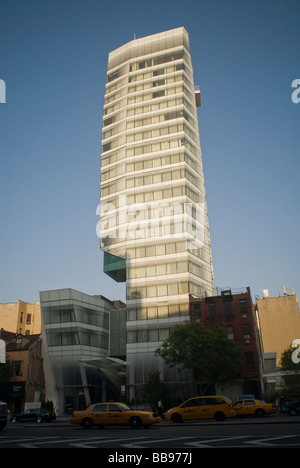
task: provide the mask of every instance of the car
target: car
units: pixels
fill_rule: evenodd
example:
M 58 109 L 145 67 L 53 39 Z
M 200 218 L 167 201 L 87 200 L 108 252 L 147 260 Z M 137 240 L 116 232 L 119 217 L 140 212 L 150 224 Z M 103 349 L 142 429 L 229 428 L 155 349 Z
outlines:
M 9 411 L 6 403 L 2 401 L 0 401 L 0 431 L 4 429 L 7 423 Z
M 231 418 L 235 417 L 235 414 L 232 402 L 227 396 L 218 396 L 215 395 L 211 396 L 200 396 L 191 398 L 187 400 L 179 406 L 169 409 L 165 414 L 165 420 L 174 422 L 175 423 L 180 423 L 189 420 L 214 419 L 217 421 L 223 421 L 227 418 Z
M 289 415 L 294 416 L 298 414 L 296 413 L 300 413 L 300 399 L 297 399 L 291 402 L 286 404 L 283 411 L 288 412 Z
M 270 414 L 278 412 L 278 407 L 274 404 L 270 403 L 266 403 L 265 401 L 253 398 L 249 399 L 240 399 L 234 403 L 234 408 L 237 417 L 250 416 L 254 416 L 263 417 L 267 414 Z
M 54 412 L 47 410 L 43 408 L 30 408 L 32 409 L 27 409 L 19 414 L 14 414 L 11 419 L 11 422 L 15 423 L 18 422 L 35 422 L 39 423 L 44 422 L 49 422 L 56 419 L 56 416 Z
M 151 411 L 134 410 L 124 403 L 118 402 L 103 402 L 101 403 L 97 403 L 90 406 L 85 411 L 74 411 L 70 421 L 71 424 L 78 424 L 85 428 L 92 428 L 94 425 L 99 427 L 109 425 L 128 425 L 133 428 L 148 427 L 153 424 L 158 422 L 161 419 Z

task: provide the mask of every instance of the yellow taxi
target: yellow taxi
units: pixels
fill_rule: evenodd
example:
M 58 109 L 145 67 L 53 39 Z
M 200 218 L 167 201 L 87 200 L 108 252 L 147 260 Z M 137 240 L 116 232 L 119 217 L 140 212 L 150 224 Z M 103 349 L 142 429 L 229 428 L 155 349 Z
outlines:
M 236 416 L 252 416 L 263 417 L 267 414 L 277 413 L 278 408 L 275 404 L 267 403 L 262 400 L 251 398 L 247 399 L 241 399 L 234 403 L 234 409 L 236 413 Z
M 104 402 L 102 403 L 97 403 L 92 405 L 85 410 L 81 411 L 74 411 L 70 421 L 71 424 L 78 424 L 86 428 L 92 428 L 93 426 L 116 425 L 128 425 L 134 428 L 138 428 L 142 426 L 147 427 L 157 422 L 161 419 L 153 413 L 154 412 L 134 410 L 125 404 L 118 402 Z
M 227 396 L 213 396 L 202 396 L 191 398 L 187 400 L 179 406 L 168 410 L 165 414 L 165 420 L 174 422 L 175 423 L 179 423 L 188 420 L 215 419 L 217 421 L 223 421 L 227 418 L 231 418 L 235 417 L 235 414 L 232 402 Z

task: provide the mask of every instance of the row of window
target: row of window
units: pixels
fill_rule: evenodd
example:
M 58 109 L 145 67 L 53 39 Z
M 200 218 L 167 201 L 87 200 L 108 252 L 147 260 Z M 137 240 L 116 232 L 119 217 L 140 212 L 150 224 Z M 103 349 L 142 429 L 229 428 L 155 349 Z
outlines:
M 152 88 L 156 88 L 160 86 L 168 85 L 182 81 L 186 82 L 190 86 L 191 86 L 183 76 L 181 73 L 176 75 L 172 76 L 158 80 L 151 81 L 141 84 L 134 85 L 129 87 L 128 90 L 129 94 L 142 91 L 151 89 Z M 112 102 L 116 101 L 122 97 L 122 91 L 120 90 L 108 96 L 104 99 L 104 106 Z M 132 103 L 130 101 L 131 97 L 128 101 L 128 103 Z M 173 92 L 167 94 L 173 94 Z M 146 98 L 142 101 L 147 100 Z
M 153 138 L 157 138 L 169 135 L 176 133 L 182 132 L 185 130 L 184 125 L 183 123 L 180 123 L 176 124 L 172 124 L 174 125 L 160 127 L 148 130 L 140 131 L 133 133 L 128 133 L 126 137 L 126 143 L 130 143 L 147 139 Z
M 127 311 L 127 320 L 129 321 L 144 320 L 148 319 L 148 320 L 160 318 L 167 318 L 183 316 L 188 316 L 189 312 L 189 305 L 187 304 L 173 305 L 163 305 L 157 306 L 155 305 L 146 307 L 130 308 Z
M 162 243 L 163 244 L 157 243 L 156 245 L 135 247 L 133 248 L 127 248 L 126 253 L 126 258 L 131 259 L 146 258 L 155 256 L 168 255 L 183 253 L 187 251 L 187 241 L 176 241 L 178 242 Z M 209 262 L 209 255 L 204 248 L 201 251 L 201 258 L 205 261 Z
M 201 173 L 201 170 L 199 162 L 193 159 L 186 153 L 177 153 L 170 155 L 166 155 L 159 157 L 148 159 L 143 159 L 138 161 L 134 161 L 126 163 L 126 172 L 134 172 L 135 174 L 139 171 L 142 171 L 148 169 L 153 169 L 158 168 L 162 166 L 168 166 L 170 171 L 170 166 L 181 162 L 185 162 L 195 170 L 197 174 Z
M 130 117 L 136 115 L 146 114 L 152 112 L 182 105 L 184 101 L 184 97 L 179 97 L 173 96 L 175 97 L 167 100 L 154 102 L 150 102 L 144 105 L 138 107 L 134 107 L 127 110 L 127 117 Z M 118 117 L 116 114 L 107 118 L 105 116 L 112 113 L 120 108 L 120 103 L 116 103 L 115 105 L 108 107 L 104 109 L 104 117 L 103 126 L 108 125 L 117 121 Z M 192 108 L 191 104 L 189 108 Z
M 162 341 L 166 340 L 169 336 L 169 330 L 167 329 L 147 329 L 143 329 L 141 330 L 137 330 L 127 331 L 127 343 L 132 343 L 153 342 Z
M 182 104 L 194 114 L 195 110 L 193 106 L 187 98 L 183 97 L 174 97 L 174 98 L 162 101 L 154 102 L 149 103 L 141 106 L 131 108 L 127 110 L 127 117 L 144 114 L 149 114 L 149 113 L 161 110 L 172 107 L 178 107 Z
M 200 319 L 203 313 L 203 312 L 207 310 L 207 304 L 203 304 L 203 306 L 200 302 L 193 304 L 193 310 L 194 318 Z M 232 305 L 232 301 L 224 301 L 222 304 L 224 316 L 231 317 L 233 314 Z M 207 318 L 217 318 L 217 310 L 215 302 L 210 302 L 208 305 Z M 247 299 L 240 299 L 238 303 L 239 303 L 239 310 L 242 315 L 247 314 L 248 312 Z M 204 311 L 201 309 L 204 308 Z
M 244 340 L 246 340 L 250 339 L 251 335 L 251 332 L 250 325 L 247 323 L 243 324 L 242 323 L 241 332 L 242 330 L 242 335 L 244 338 Z M 236 336 L 235 330 L 233 325 L 231 325 L 226 327 L 227 335 L 229 339 L 235 340 Z
M 105 349 L 108 350 L 108 335 L 104 333 L 98 334 L 90 332 L 83 332 L 74 331 L 70 332 L 60 332 L 62 333 L 47 332 L 47 342 L 49 346 L 74 346 L 78 345 L 94 347 Z
M 183 81 L 183 74 L 181 73 L 165 78 L 157 79 L 153 81 L 149 81 L 138 84 L 132 85 L 128 87 L 128 93 L 131 93 L 140 92 L 148 89 L 155 88 L 166 85 L 181 81 Z
M 167 74 L 176 72 L 182 70 L 186 71 L 185 72 L 190 78 L 192 81 L 192 74 L 190 71 L 183 62 L 162 68 L 160 68 L 142 73 L 135 74 L 131 74 L 129 77 L 129 83 L 141 81 L 149 79 L 153 77 L 159 77 Z M 111 88 L 108 92 L 112 92 Z
M 147 298 L 161 297 L 177 295 L 190 294 L 199 296 L 203 294 L 203 287 L 197 284 L 191 282 L 185 281 L 187 282 L 182 282 L 163 284 L 156 284 L 149 286 L 145 286 L 127 287 L 126 294 L 128 300 Z
M 190 71 L 186 67 L 183 63 L 177 63 L 177 64 L 170 66 L 149 71 L 145 73 L 140 73 L 132 75 L 129 75 L 128 82 L 130 83 L 137 82 L 143 80 L 151 79 L 153 77 L 158 77 L 166 74 L 173 73 L 181 70 L 185 70 L 186 74 L 192 79 L 192 75 Z M 106 96 L 116 90 L 127 84 L 127 79 L 123 79 L 113 83 L 106 86 L 105 94 Z
M 108 157 L 102 159 L 102 165 L 101 180 L 102 182 L 124 174 L 125 169 L 127 173 L 132 172 L 136 173 L 139 171 L 143 171 L 148 169 L 159 168 L 163 166 L 167 166 L 169 171 L 171 165 L 180 163 L 185 162 L 195 170 L 199 175 L 202 171 L 199 162 L 191 157 L 185 152 L 182 152 L 173 154 L 160 156 L 151 158 L 136 160 L 127 163 L 125 168 L 124 163 L 105 171 L 103 168 L 106 166 L 115 162 L 117 157 L 116 152 Z
M 187 170 L 181 169 L 176 169 L 163 172 L 147 173 L 147 175 L 133 177 L 135 178 L 126 179 L 126 188 L 131 188 L 150 185 L 155 184 L 178 180 L 185 178 L 187 179 L 197 187 L 198 187 L 199 183 L 199 179 Z
M 163 190 L 156 190 L 127 195 L 127 201 L 128 205 L 143 203 L 178 197 L 185 195 L 189 197 L 192 200 L 197 203 L 203 203 L 203 194 L 202 196 L 187 186 L 184 185 L 172 188 L 167 188 Z M 119 186 L 116 184 L 112 184 L 108 186 L 101 189 L 101 198 L 111 194 L 115 194 L 117 192 L 122 189 L 122 184 L 126 182 L 124 180 Z
M 178 94 L 184 92 L 184 87 L 182 84 L 177 86 L 168 88 L 164 90 L 152 92 L 153 93 L 142 94 L 134 96 L 128 98 L 126 104 L 129 105 L 146 101 L 158 98 L 164 96 L 170 96 Z M 105 116 L 117 110 L 121 109 L 125 105 L 124 100 L 120 100 L 105 108 L 104 109 L 104 116 Z M 187 94 L 188 92 L 185 87 L 185 93 Z M 164 107 L 168 107 L 167 105 Z
M 195 138 L 191 130 L 188 132 L 189 129 L 182 123 L 173 125 L 159 128 L 142 132 L 132 133 L 127 135 L 126 139 L 127 143 L 156 137 L 168 135 L 185 131 L 192 138 Z M 165 141 L 161 142 L 159 141 L 152 144 L 146 145 L 149 146 L 142 151 L 144 152 L 153 152 L 171 148 L 178 146 L 180 140 L 176 139 L 177 140 Z M 103 144 L 102 147 L 102 154 L 113 149 L 123 145 L 123 139 L 121 135 L 120 137 Z M 127 151 L 126 155 L 130 157 L 130 147 Z M 132 156 L 135 154 L 133 152 Z M 133 151 L 135 150 L 133 147 Z
M 135 71 L 142 70 L 142 69 L 167 63 L 172 61 L 184 59 L 188 63 L 190 63 L 190 56 L 183 50 L 175 51 L 171 53 L 167 54 L 165 53 L 161 55 L 150 58 L 149 59 L 131 63 L 129 66 L 129 72 Z M 123 66 L 111 73 L 107 73 L 107 82 L 109 83 L 119 78 L 127 73 L 127 67 Z
M 197 149 L 186 138 L 182 137 L 183 138 L 176 138 L 169 140 L 162 141 L 160 142 L 158 141 L 154 143 L 149 143 L 142 146 L 135 146 L 131 148 L 126 148 L 126 157 L 130 157 L 142 155 L 149 153 L 158 152 L 170 149 L 181 147 L 186 147 L 192 154 L 197 155 Z
M 153 115 L 153 116 L 144 117 L 143 119 L 131 120 L 127 122 L 127 129 L 130 129 L 149 125 L 153 125 L 158 123 L 180 118 L 184 117 L 187 121 L 191 122 L 192 120 L 188 113 L 182 109 L 181 109 L 170 111 L 166 113 Z
M 72 307 L 53 307 L 43 307 L 43 313 L 45 324 L 49 324 L 68 323 L 75 322 L 97 326 L 106 328 L 107 330 L 109 325 L 108 320 L 108 312 L 104 312 L 79 306 L 75 306 L 76 310 Z
M 26 316 L 26 321 L 25 323 L 27 324 L 31 324 L 32 319 L 32 315 L 31 313 L 27 313 L 27 315 L 25 312 L 21 311 L 20 316 L 20 323 L 23 323 L 24 317 L 25 314 Z
M 174 94 L 184 93 L 185 97 L 186 95 L 193 103 L 194 97 L 194 93 L 184 85 L 177 85 L 177 86 L 164 89 L 160 90 L 150 93 L 142 94 L 138 94 L 128 98 L 127 100 L 127 104 L 130 105 L 139 103 L 147 101 L 153 99 L 160 98 L 166 96 L 171 96 Z M 116 105 L 118 104 L 117 102 Z
M 131 279 L 136 278 L 146 278 L 158 276 L 178 274 L 189 272 L 197 276 L 205 279 L 210 281 L 210 273 L 207 267 L 203 266 L 191 261 L 178 261 L 178 262 L 148 265 L 137 266 L 128 268 L 127 274 L 127 278 Z
M 130 72 L 135 71 L 142 70 L 142 69 L 170 62 L 177 60 L 183 59 L 188 63 L 190 63 L 190 56 L 183 49 L 178 51 L 174 51 L 170 53 L 165 53 L 161 55 L 150 58 L 149 59 L 136 62 L 130 64 L 129 70 Z

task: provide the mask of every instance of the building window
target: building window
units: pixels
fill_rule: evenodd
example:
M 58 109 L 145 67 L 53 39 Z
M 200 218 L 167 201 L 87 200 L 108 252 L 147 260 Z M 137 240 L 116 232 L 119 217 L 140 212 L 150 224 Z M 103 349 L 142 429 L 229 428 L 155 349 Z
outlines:
M 240 313 L 243 314 L 247 314 L 247 300 L 245 299 L 241 299 L 243 300 L 239 300 Z
M 214 303 L 209 303 L 208 316 L 208 318 L 213 319 L 216 317 L 216 304 Z
M 201 303 L 196 303 L 195 305 L 194 303 L 193 311 L 194 319 L 201 319 Z
M 22 338 L 20 337 L 21 338 L 16 338 L 15 344 L 16 348 L 17 349 L 21 349 L 22 347 Z
M 230 339 L 234 340 L 235 336 L 234 338 L 234 330 L 233 326 L 228 326 L 226 327 L 227 335 L 228 339 Z
M 13 364 L 13 376 L 22 376 L 22 361 L 14 361 Z
M 231 301 L 225 301 L 224 304 L 224 313 L 225 317 L 231 317 L 232 315 Z
M 249 324 L 242 324 L 242 331 L 244 339 L 249 339 L 251 334 L 250 332 L 250 328 Z
M 246 368 L 247 370 L 252 371 L 253 371 L 255 366 L 254 365 L 254 356 L 252 352 L 247 352 L 246 354 L 245 352 Z
M 31 314 L 27 314 L 26 319 L 26 324 L 31 324 Z

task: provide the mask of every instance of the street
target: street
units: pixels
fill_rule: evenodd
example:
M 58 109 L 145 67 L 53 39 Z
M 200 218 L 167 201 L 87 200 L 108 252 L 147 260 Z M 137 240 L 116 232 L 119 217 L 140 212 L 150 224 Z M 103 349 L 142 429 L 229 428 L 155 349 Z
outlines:
M 0 448 L 91 448 L 114 449 L 104 451 L 109 456 L 117 457 L 119 453 L 138 453 L 141 449 L 144 454 L 148 453 L 146 449 L 151 449 L 151 453 L 156 450 L 160 452 L 165 449 L 169 451 L 175 450 L 184 453 L 194 452 L 198 448 L 252 448 L 256 447 L 273 448 L 300 448 L 300 417 L 294 417 L 273 415 L 262 419 L 256 418 L 237 420 L 229 420 L 222 422 L 205 421 L 179 424 L 168 423 L 164 421 L 147 429 L 134 429 L 127 427 L 111 427 L 87 429 L 72 425 L 66 420 L 47 423 L 18 423 L 14 424 L 10 422 L 0 434 Z M 175 462 L 175 460 L 164 460 L 169 461 Z M 120 449 L 117 453 L 115 449 Z

